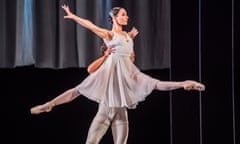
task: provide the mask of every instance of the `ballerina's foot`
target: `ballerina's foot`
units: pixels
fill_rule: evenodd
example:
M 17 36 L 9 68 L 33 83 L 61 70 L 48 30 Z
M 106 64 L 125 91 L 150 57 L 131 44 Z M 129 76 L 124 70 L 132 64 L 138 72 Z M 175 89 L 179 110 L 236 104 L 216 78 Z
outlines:
M 202 84 L 198 82 L 192 81 L 186 81 L 186 85 L 184 87 L 185 90 L 193 90 L 204 91 L 205 90 L 205 86 Z
M 193 89 L 200 91 L 204 91 L 205 90 L 205 86 L 204 85 L 200 83 L 196 83 Z
M 41 105 L 34 106 L 36 107 L 31 108 L 31 114 L 39 114 L 43 112 L 50 112 L 52 110 L 52 106 L 48 103 Z

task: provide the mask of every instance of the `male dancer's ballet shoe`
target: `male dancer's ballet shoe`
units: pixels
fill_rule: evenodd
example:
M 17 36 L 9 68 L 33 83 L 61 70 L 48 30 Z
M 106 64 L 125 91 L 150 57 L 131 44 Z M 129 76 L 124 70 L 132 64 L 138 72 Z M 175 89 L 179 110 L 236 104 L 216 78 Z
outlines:
M 50 112 L 54 106 L 54 104 L 46 103 L 42 105 L 38 105 L 32 108 L 31 108 L 30 112 L 31 110 L 31 114 L 39 114 L 43 112 Z

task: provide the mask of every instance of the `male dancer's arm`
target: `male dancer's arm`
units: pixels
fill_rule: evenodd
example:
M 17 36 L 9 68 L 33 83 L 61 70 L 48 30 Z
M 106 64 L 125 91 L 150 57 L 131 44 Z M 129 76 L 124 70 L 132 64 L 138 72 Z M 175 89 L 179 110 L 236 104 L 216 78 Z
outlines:
M 87 70 L 89 74 L 90 72 L 90 74 L 97 70 L 102 64 L 111 53 L 114 49 L 112 48 L 114 47 L 109 47 L 104 51 L 104 55 L 99 58 L 91 63 L 88 67 Z
M 133 40 L 139 32 L 134 26 L 129 33 L 128 31 L 128 34 Z M 131 61 L 134 63 L 135 59 L 135 54 L 133 51 L 130 56 Z

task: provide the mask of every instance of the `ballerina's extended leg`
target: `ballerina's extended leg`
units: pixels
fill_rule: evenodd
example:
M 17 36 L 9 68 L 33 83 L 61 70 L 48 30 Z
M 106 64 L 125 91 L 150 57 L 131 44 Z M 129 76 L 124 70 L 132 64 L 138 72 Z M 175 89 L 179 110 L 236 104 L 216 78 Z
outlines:
M 72 88 L 74 89 L 70 89 L 66 91 L 52 100 L 44 104 L 35 106 L 31 108 L 31 114 L 39 114 L 43 112 L 50 112 L 53 108 L 54 106 L 62 104 L 67 103 L 73 100 L 80 95 L 80 92 L 76 89 Z

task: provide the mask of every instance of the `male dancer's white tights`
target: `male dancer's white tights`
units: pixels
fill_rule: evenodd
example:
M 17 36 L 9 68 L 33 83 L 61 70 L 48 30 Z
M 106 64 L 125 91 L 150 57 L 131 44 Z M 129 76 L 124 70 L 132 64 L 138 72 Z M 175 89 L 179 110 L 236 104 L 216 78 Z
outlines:
M 98 144 L 108 129 L 111 124 L 111 126 L 114 143 L 115 144 L 126 144 L 127 142 L 128 134 L 129 130 L 128 123 L 128 118 L 127 109 L 125 108 L 111 108 L 106 106 L 102 104 L 99 104 L 98 112 L 97 113 L 93 120 L 89 130 L 87 139 L 86 144 Z

